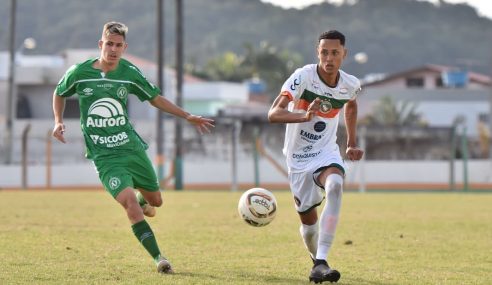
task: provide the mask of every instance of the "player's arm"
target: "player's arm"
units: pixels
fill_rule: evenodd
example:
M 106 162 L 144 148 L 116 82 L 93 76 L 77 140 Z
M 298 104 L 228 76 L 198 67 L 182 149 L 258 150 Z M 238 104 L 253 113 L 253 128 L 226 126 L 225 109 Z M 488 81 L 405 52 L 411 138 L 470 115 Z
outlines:
M 64 137 L 65 127 L 63 123 L 63 114 L 65 106 L 65 98 L 60 96 L 57 96 L 55 91 L 53 94 L 53 105 L 54 121 L 55 123 L 52 134 L 56 139 L 64 143 L 66 142 Z
M 193 124 L 201 135 L 204 131 L 209 132 L 211 127 L 214 127 L 214 120 L 206 118 L 200 116 L 196 116 L 187 112 L 178 106 L 174 104 L 162 96 L 157 96 L 149 101 L 151 105 L 155 107 L 164 112 L 166 112 L 178 117 L 186 119 L 189 123 Z
M 344 109 L 345 123 L 346 127 L 347 139 L 347 147 L 346 154 L 348 159 L 353 160 L 361 160 L 363 153 L 363 151 L 357 147 L 356 140 L 357 116 L 358 108 L 356 100 L 352 100 L 347 102 Z
M 289 96 L 281 93 L 277 97 L 274 101 L 268 113 L 269 122 L 274 123 L 298 123 L 310 121 L 319 109 L 320 104 L 321 100 L 317 98 L 310 104 L 306 112 L 307 113 L 301 113 L 291 112 L 287 110 L 288 105 L 291 100 Z

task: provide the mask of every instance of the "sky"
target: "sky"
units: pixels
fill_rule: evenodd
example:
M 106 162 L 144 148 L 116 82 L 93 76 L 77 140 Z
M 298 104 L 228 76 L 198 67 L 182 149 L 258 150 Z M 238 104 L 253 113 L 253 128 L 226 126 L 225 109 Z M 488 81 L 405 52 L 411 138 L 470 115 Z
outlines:
M 470 6 L 476 8 L 478 12 L 481 16 L 485 16 L 492 19 L 492 0 L 445 0 L 445 2 L 450 3 L 466 3 Z M 301 8 L 312 4 L 324 2 L 327 0 L 262 0 L 263 2 L 267 2 L 286 8 L 292 8 L 290 7 Z M 439 2 L 437 0 L 417 0 L 420 1 L 427 1 L 435 3 Z M 329 0 L 329 2 L 340 2 L 340 0 Z

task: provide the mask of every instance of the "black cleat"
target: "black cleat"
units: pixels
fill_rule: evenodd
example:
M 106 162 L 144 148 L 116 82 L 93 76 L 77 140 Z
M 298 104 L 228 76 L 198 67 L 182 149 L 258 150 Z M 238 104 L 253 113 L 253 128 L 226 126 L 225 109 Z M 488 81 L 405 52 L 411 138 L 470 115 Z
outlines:
M 312 269 L 309 278 L 309 282 L 313 281 L 315 283 L 321 283 L 325 281 L 333 282 L 337 282 L 340 278 L 341 277 L 340 273 L 336 270 L 330 268 L 326 261 L 322 260 L 316 260 L 315 264 Z

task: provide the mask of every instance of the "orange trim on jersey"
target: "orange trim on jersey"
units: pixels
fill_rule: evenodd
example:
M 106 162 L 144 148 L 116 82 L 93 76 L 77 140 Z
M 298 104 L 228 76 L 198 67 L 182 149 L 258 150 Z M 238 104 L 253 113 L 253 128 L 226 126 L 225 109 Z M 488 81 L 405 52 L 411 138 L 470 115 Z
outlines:
M 282 96 L 287 96 L 291 102 L 292 101 L 294 100 L 294 99 L 291 93 L 287 91 L 283 91 L 279 94 Z
M 316 117 L 317 116 L 325 118 L 333 118 L 338 114 L 341 109 L 337 109 L 333 108 L 333 109 L 326 113 L 323 113 L 319 111 L 316 113 Z M 297 101 L 294 107 L 295 109 L 307 111 L 308 108 L 311 102 L 308 101 L 303 99 L 299 99 L 301 100 Z

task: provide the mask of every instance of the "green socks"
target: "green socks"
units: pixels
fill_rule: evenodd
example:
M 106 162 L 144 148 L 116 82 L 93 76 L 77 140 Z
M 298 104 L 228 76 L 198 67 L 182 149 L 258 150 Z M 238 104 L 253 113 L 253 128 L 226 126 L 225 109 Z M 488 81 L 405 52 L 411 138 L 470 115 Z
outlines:
M 135 223 L 132 227 L 133 232 L 137 238 L 151 256 L 157 261 L 160 257 L 160 251 L 156 240 L 152 230 L 149 225 L 145 220 Z

